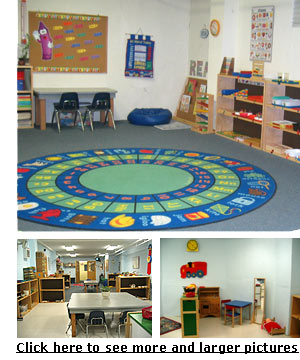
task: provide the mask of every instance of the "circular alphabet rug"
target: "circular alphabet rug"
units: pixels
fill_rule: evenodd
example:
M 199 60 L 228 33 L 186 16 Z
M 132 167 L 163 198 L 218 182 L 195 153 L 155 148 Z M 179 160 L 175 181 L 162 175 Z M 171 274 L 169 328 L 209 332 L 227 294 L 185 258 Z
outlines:
M 242 215 L 257 208 L 269 200 L 275 192 L 276 184 L 273 178 L 266 172 L 250 164 L 237 160 L 221 156 L 186 150 L 147 148 L 114 148 L 63 153 L 36 158 L 18 164 L 18 217 L 21 219 L 59 227 L 87 230 L 160 230 L 190 227 L 219 221 Z

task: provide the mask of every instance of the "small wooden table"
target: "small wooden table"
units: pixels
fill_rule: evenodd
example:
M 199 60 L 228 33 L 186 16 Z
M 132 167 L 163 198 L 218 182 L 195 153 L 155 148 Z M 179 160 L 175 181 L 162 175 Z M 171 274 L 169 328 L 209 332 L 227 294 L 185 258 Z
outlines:
M 87 288 L 88 286 L 92 286 L 96 287 L 96 291 L 99 292 L 99 290 L 98 281 L 96 280 L 85 280 L 84 283 L 85 288 L 85 292 L 87 292 Z
M 79 97 L 81 103 L 81 99 L 84 95 L 85 99 L 88 95 L 90 97 L 92 102 L 93 95 L 99 92 L 106 92 L 110 93 L 111 99 L 111 106 L 112 114 L 114 111 L 114 98 L 116 95 L 117 91 L 113 89 L 100 87 L 100 88 L 93 87 L 95 88 L 34 88 L 35 108 L 35 120 L 37 125 L 40 126 L 40 130 L 46 130 L 46 113 L 47 103 L 59 102 L 60 97 L 62 93 L 67 92 L 77 92 Z M 113 123 L 109 122 L 109 126 L 113 127 Z
M 242 319 L 243 309 L 248 307 L 249 313 L 249 320 L 251 320 L 251 308 L 252 302 L 242 301 L 237 300 L 233 300 L 224 304 L 225 308 L 224 319 L 226 325 L 226 305 L 229 306 L 233 307 L 232 312 L 232 327 L 234 327 L 234 318 L 233 314 L 234 312 L 234 308 L 238 308 L 240 311 L 239 319 L 240 321 L 240 325 L 242 325 Z

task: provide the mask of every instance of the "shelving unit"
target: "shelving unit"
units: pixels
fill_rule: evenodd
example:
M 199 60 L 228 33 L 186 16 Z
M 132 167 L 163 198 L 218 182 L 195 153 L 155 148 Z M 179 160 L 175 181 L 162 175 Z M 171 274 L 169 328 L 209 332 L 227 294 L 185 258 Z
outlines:
M 25 316 L 28 313 L 39 303 L 39 297 L 38 280 L 36 279 L 32 279 L 34 280 L 25 281 L 17 283 L 17 318 Z M 28 295 L 24 294 L 28 292 Z
M 63 279 L 64 277 L 64 281 L 65 289 L 72 287 L 71 286 L 71 275 L 69 274 L 62 274 Z
M 272 97 L 277 96 L 288 96 L 296 99 L 300 99 L 300 85 L 290 84 L 285 84 L 283 83 L 279 84 L 270 80 L 266 80 L 265 85 L 265 96 L 264 117 L 263 150 L 288 159 L 294 161 L 300 162 L 293 157 L 287 156 L 285 150 L 296 148 L 300 150 L 300 130 L 295 131 L 292 129 L 278 129 L 271 123 L 275 120 L 288 120 L 300 124 L 300 108 L 297 110 L 290 108 L 285 108 L 278 106 L 272 105 Z
M 116 278 L 120 275 L 118 274 L 112 273 L 108 273 L 108 286 L 111 287 L 116 287 Z
M 233 95 L 222 95 L 222 90 L 229 89 L 243 90 L 248 89 L 248 96 L 258 96 L 262 97 L 264 93 L 264 80 L 254 78 L 248 79 L 242 79 L 235 76 L 219 74 L 218 77 L 217 104 L 216 127 L 216 134 L 241 143 L 260 149 L 262 149 L 262 121 L 249 119 L 235 114 L 235 112 L 245 111 L 255 114 L 259 113 L 263 114 L 264 104 L 262 101 L 254 100 L 250 100 L 245 97 Z
M 181 312 L 181 325 L 182 337 L 185 338 L 189 337 L 190 338 L 199 337 L 199 313 L 198 298 L 196 297 L 188 297 L 182 296 L 180 300 Z
M 290 325 L 290 336 L 299 338 L 300 336 L 300 295 L 293 295 L 292 298 L 291 314 Z
M 219 287 L 205 287 L 203 288 L 198 288 L 198 294 L 199 308 L 200 318 L 206 317 L 207 316 L 211 316 L 220 317 L 220 291 Z
M 195 123 L 192 127 L 191 130 L 201 134 L 209 134 L 214 133 L 213 128 L 214 106 L 214 96 L 210 94 L 202 93 L 196 93 L 196 99 L 194 107 Z
M 63 277 L 58 278 L 54 277 L 49 277 L 47 278 L 40 278 L 39 280 L 40 298 L 40 302 L 60 302 L 65 301 L 65 281 Z
M 18 128 L 32 128 L 34 125 L 33 97 L 33 85 L 32 66 L 28 65 L 22 66 L 17 66 L 18 79 L 17 90 L 17 101 L 18 123 Z
M 37 277 L 47 277 L 48 275 L 48 270 L 47 257 L 44 252 L 36 252 L 36 272 L 41 274 Z
M 116 279 L 116 291 L 119 292 L 127 292 L 133 295 L 142 299 L 146 299 L 149 300 L 150 298 L 150 276 L 118 276 Z

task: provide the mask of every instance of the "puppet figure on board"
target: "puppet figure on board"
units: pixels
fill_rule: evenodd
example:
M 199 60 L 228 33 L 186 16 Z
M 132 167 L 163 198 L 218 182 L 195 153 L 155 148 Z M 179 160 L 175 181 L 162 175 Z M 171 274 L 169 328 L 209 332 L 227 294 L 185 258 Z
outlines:
M 39 28 L 33 32 L 33 35 L 35 39 L 38 43 L 40 43 L 42 50 L 42 59 L 45 60 L 51 60 L 52 56 L 53 42 L 48 29 L 43 22 L 39 22 Z

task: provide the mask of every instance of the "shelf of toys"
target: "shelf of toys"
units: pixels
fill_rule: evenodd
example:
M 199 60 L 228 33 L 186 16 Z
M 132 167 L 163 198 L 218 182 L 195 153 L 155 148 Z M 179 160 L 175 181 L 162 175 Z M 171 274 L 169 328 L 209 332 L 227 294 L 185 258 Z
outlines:
M 201 134 L 209 134 L 214 133 L 213 128 L 213 120 L 214 112 L 213 114 L 214 102 L 214 96 L 210 94 L 197 92 L 195 104 L 193 113 L 195 117 L 195 123 L 192 127 L 191 130 Z

